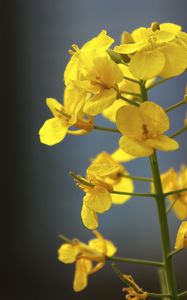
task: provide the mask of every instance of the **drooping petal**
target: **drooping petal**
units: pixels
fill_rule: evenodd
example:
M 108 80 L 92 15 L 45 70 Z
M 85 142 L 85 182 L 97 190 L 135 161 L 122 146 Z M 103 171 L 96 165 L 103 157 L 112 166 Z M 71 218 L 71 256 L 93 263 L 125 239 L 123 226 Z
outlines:
M 63 109 L 63 108 L 62 104 L 57 101 L 56 99 L 52 98 L 47 98 L 46 101 L 47 106 L 48 106 L 52 113 L 54 117 L 58 117 L 62 115 L 60 113 Z
M 179 75 L 184 72 L 187 67 L 187 51 L 183 46 L 173 43 L 167 43 L 166 45 L 162 47 L 160 51 L 162 51 L 162 52 L 165 57 L 165 63 L 164 67 L 160 73 L 160 76 L 166 78 L 167 78 Z
M 111 89 L 102 89 L 100 93 L 94 96 L 89 100 L 87 102 L 84 106 L 84 112 L 89 115 L 92 116 L 102 113 L 103 111 L 111 105 L 112 105 L 115 100 L 116 100 L 117 94 L 116 89 L 115 91 L 112 87 Z
M 95 187 L 91 189 L 91 192 L 86 194 L 83 201 L 84 201 L 84 204 L 92 210 L 98 213 L 103 213 L 108 210 L 110 209 L 112 201 L 111 196 L 107 189 L 101 186 L 95 186 Z
M 76 258 L 79 253 L 79 248 L 74 245 L 68 244 L 66 243 L 62 245 L 58 250 L 58 258 L 61 262 L 66 263 L 66 264 L 75 262 Z
M 144 143 L 134 140 L 125 136 L 122 136 L 120 139 L 119 144 L 121 149 L 133 156 L 136 157 L 142 157 L 149 156 L 153 154 L 153 148 L 152 148 L 148 146 Z
M 74 291 L 78 292 L 84 290 L 82 289 L 86 288 L 88 281 L 88 273 L 91 269 L 92 268 L 92 264 L 91 261 L 87 260 L 82 258 L 83 259 L 78 259 L 76 262 L 75 272 L 73 286 Z
M 143 132 L 142 127 L 143 124 L 139 108 L 132 106 L 124 106 L 119 109 L 116 114 L 116 124 L 121 133 L 129 137 L 134 137 L 139 139 L 143 138 L 142 137 Z
M 43 143 L 49 146 L 51 146 L 58 143 L 64 139 L 66 135 L 69 125 L 68 125 L 66 120 L 64 118 L 64 120 L 57 118 L 53 118 L 49 119 L 44 123 L 39 132 L 40 138 L 41 143 Z
M 98 226 L 98 218 L 97 214 L 83 203 L 83 206 L 81 212 L 81 216 L 83 224 L 89 229 L 92 230 L 96 229 Z
M 121 181 L 113 186 L 113 187 L 115 191 L 117 191 L 133 193 L 134 187 L 132 179 L 123 177 L 119 180 Z M 112 203 L 115 204 L 122 204 L 124 203 L 132 197 L 133 196 L 125 195 L 111 194 L 112 198 Z
M 114 151 L 111 155 L 114 160 L 118 162 L 127 162 L 132 160 L 136 158 L 136 157 L 133 156 L 127 153 L 120 148 L 118 148 L 118 149 Z
M 187 221 L 183 221 L 185 222 L 182 222 L 178 230 L 177 236 L 176 238 L 175 249 L 178 250 L 184 248 L 184 247 L 187 248 Z
M 179 146 L 178 142 L 173 139 L 172 139 L 165 135 L 161 135 L 159 136 L 151 139 L 147 139 L 145 142 L 146 145 L 155 149 L 161 150 L 164 151 L 171 151 L 176 150 L 180 147 Z
M 130 71 L 138 78 L 142 80 L 145 80 L 150 79 L 159 75 L 163 69 L 165 65 L 165 58 L 164 54 L 160 51 L 156 49 L 152 50 L 145 50 L 145 49 L 141 51 L 136 53 L 132 58 L 130 62 L 129 67 Z
M 146 124 L 151 135 L 154 136 L 160 134 L 161 134 L 169 129 L 170 124 L 169 119 L 163 108 L 155 103 L 150 101 L 148 101 L 143 103 L 142 103 L 139 108 L 141 113 L 142 118 L 145 124 Z

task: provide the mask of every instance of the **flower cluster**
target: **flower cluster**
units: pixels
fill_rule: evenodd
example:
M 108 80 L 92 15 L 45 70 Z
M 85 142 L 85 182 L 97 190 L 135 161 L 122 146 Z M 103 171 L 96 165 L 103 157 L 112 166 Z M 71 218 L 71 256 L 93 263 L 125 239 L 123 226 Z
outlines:
M 145 299 L 149 296 L 176 299 L 187 294 L 187 291 L 178 295 L 172 263 L 172 255 L 184 248 L 187 248 L 187 221 L 182 222 L 177 234 L 175 251 L 171 252 L 167 215 L 172 207 L 178 219 L 183 220 L 187 218 L 187 167 L 183 166 L 178 173 L 172 168 L 160 175 L 156 151 L 173 151 L 179 149 L 180 144 L 174 139 L 180 134 L 187 130 L 187 116 L 184 120 L 183 128 L 169 136 L 167 132 L 170 128 L 170 120 L 168 113 L 172 110 L 187 103 L 187 86 L 182 100 L 165 109 L 154 101 L 149 98 L 148 91 L 169 79 L 184 73 L 187 69 L 187 33 L 183 32 L 181 26 L 171 23 L 161 23 L 153 22 L 149 28 L 141 27 L 130 32 L 123 32 L 120 43 L 113 47 L 114 39 L 107 34 L 106 30 L 102 30 L 97 36 L 84 44 L 81 48 L 74 44 L 69 52 L 71 56 L 64 73 L 65 90 L 62 103 L 50 97 L 45 101 L 53 116 L 44 123 L 39 132 L 41 143 L 51 146 L 62 141 L 67 134 L 74 135 L 83 135 L 88 134 L 95 130 L 117 133 L 119 137 L 119 148 L 115 144 L 115 151 L 111 154 L 105 151 L 98 154 L 90 163 L 84 177 L 70 172 L 79 188 L 85 193 L 82 203 L 81 218 L 84 226 L 90 230 L 95 230 L 99 225 L 98 215 L 104 213 L 110 209 L 113 204 L 125 204 L 132 196 L 141 197 L 152 197 L 157 203 L 162 238 L 163 262 L 159 262 L 125 258 L 113 257 L 117 249 L 111 241 L 105 240 L 98 231 L 94 231 L 96 238 L 85 244 L 76 239 L 70 240 L 64 238 L 66 242 L 58 249 L 58 259 L 65 264 L 75 263 L 75 271 L 73 289 L 78 292 L 84 289 L 87 285 L 89 275 L 95 273 L 105 265 L 106 260 L 145 264 L 159 267 L 163 273 L 162 288 L 166 294 L 150 293 L 146 292 L 138 286 L 130 275 L 123 275 L 116 265 L 111 265 L 118 277 L 128 286 L 123 289 L 127 294 L 126 299 L 138 300 Z M 149 157 L 152 174 L 151 178 L 130 175 L 122 163 L 133 160 L 140 157 Z M 151 183 L 151 193 L 135 193 L 134 179 Z M 116 127 L 100 127 L 96 122 L 96 115 L 102 115 Z M 169 198 L 170 206 L 166 208 L 165 198 Z

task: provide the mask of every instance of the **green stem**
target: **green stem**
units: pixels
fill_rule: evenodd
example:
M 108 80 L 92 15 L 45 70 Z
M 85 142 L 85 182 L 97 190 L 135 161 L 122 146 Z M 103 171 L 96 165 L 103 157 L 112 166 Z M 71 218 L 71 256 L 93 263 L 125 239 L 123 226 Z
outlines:
M 168 293 L 171 294 L 171 298 L 172 300 L 176 300 L 177 298 L 177 291 L 175 275 L 174 271 L 172 257 L 168 255 L 171 251 L 169 232 L 167 216 L 166 212 L 165 197 L 162 188 L 159 169 L 156 154 L 155 152 L 150 158 L 150 162 L 152 170 L 153 177 L 156 196 L 157 209 L 159 218 L 161 234 L 162 246 L 163 260 L 165 267 L 165 271 L 168 289 Z
M 147 90 L 145 86 L 146 81 L 145 83 L 145 81 L 141 81 L 140 83 L 141 97 L 143 101 L 147 101 L 148 99 Z
M 166 293 L 159 294 L 157 293 L 149 293 L 148 291 L 148 296 L 156 298 L 163 298 L 161 299 L 168 297 L 166 298 L 171 298 L 171 295 Z
M 141 197 L 155 197 L 155 194 L 153 193 L 136 193 L 124 192 L 118 191 L 114 191 L 110 193 L 112 193 L 112 194 L 127 195 Z
M 187 130 L 187 126 L 186 126 L 182 128 L 177 131 L 170 136 L 172 138 L 174 138 L 178 136 Z
M 164 294 L 165 293 L 167 293 L 168 289 L 166 277 L 165 272 L 166 271 L 162 268 L 161 267 L 158 271 L 160 283 L 161 288 L 161 292 Z M 163 300 L 168 300 L 168 296 L 164 297 L 163 296 Z
M 178 199 L 175 199 L 171 204 L 171 206 L 170 204 L 166 210 L 166 214 L 169 214 L 171 210 L 174 206 L 176 202 Z
M 113 132 L 119 133 L 121 132 L 117 129 L 110 128 L 106 127 L 103 127 L 94 125 L 93 128 L 96 130 L 104 131 Z
M 149 90 L 155 87 L 160 85 L 168 80 L 169 78 L 165 79 L 162 79 L 158 81 L 152 85 L 147 88 L 147 90 Z
M 175 250 L 169 253 L 168 256 L 170 256 L 170 257 L 175 255 L 179 253 L 183 250 L 184 250 L 184 248 L 180 248 L 180 249 Z
M 165 193 L 164 194 L 165 198 L 166 197 L 170 195 L 176 194 L 182 192 L 187 191 L 187 187 L 185 188 L 184 188 L 173 191 Z
M 121 95 L 120 94 L 119 98 L 125 101 L 130 104 L 137 106 L 139 106 L 139 103 L 136 102 L 125 97 Z
M 152 178 L 142 177 L 137 176 L 125 175 L 125 174 L 121 176 L 127 178 L 128 178 L 139 181 L 152 182 Z
M 135 83 L 139 84 L 141 83 L 137 80 L 124 76 L 122 77 L 127 80 Z
M 144 260 L 140 259 L 128 258 L 118 257 L 112 256 L 114 257 L 107 257 L 108 260 L 113 261 L 128 263 L 133 264 L 139 264 L 148 266 L 163 267 L 163 263 L 161 262 L 154 261 L 148 260 Z
M 139 97 L 142 96 L 138 93 L 131 92 L 125 91 L 121 92 L 124 94 L 126 94 Z
M 71 244 L 73 242 L 71 240 L 64 236 L 65 235 L 60 234 L 59 237 L 61 239 L 66 242 Z
M 178 107 L 183 106 L 181 105 L 185 104 L 185 101 L 183 100 L 181 101 L 180 101 L 175 104 L 171 106 L 166 109 L 165 108 L 165 112 L 169 112 Z
M 187 291 L 185 291 L 181 293 L 179 295 L 178 293 L 178 298 L 180 298 L 186 296 L 187 296 Z

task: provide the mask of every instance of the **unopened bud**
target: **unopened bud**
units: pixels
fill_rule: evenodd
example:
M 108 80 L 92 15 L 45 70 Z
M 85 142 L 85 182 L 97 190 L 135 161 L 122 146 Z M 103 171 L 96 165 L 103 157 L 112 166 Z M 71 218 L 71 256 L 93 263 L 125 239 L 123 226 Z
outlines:
M 123 32 L 121 36 L 121 44 L 129 44 L 134 43 L 134 41 L 131 35 L 129 35 L 131 34 L 127 32 Z
M 151 25 L 151 29 L 154 33 L 156 30 L 160 30 L 160 27 L 158 22 L 153 22 Z

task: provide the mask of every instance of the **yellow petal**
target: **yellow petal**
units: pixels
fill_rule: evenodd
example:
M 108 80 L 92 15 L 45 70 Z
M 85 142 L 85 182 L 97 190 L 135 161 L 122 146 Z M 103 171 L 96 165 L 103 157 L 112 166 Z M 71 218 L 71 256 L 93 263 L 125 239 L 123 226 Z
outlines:
M 170 199 L 171 203 L 174 201 L 175 201 L 175 203 L 173 207 L 173 210 L 175 214 L 178 219 L 183 220 L 187 218 L 187 193 L 185 192 L 180 194 L 183 196 L 176 196 L 178 197 L 177 200 L 173 196 L 169 196 L 169 201 Z
M 119 183 L 114 185 L 113 187 L 115 191 L 128 192 L 132 193 L 134 191 L 134 187 L 132 179 L 128 178 L 122 177 Z M 133 196 L 125 195 L 111 194 L 112 198 L 112 203 L 115 204 L 122 204 L 124 203 L 132 197 Z
M 139 108 L 141 113 L 141 114 L 144 124 L 146 124 L 152 136 L 157 136 L 155 135 L 161 134 L 169 129 L 170 124 L 169 119 L 162 107 L 153 102 L 149 101 L 142 103 Z
M 81 216 L 83 224 L 89 229 L 92 230 L 96 229 L 98 226 L 98 218 L 97 214 L 83 203 L 83 206 L 81 212 Z
M 186 49 L 182 46 L 178 45 L 174 43 L 169 43 L 160 49 L 165 57 L 165 63 L 164 67 L 160 73 L 160 76 L 166 78 L 176 76 L 184 72 L 187 67 L 187 53 Z
M 89 115 L 92 116 L 102 113 L 103 111 L 111 105 L 112 105 L 114 101 L 115 101 L 117 96 L 117 92 L 112 88 L 110 89 L 102 89 L 100 93 L 97 95 L 96 95 L 89 100 L 88 101 L 84 106 L 84 112 Z
M 118 171 L 119 167 L 118 165 L 114 163 L 115 164 L 109 163 L 111 164 L 103 163 L 93 163 L 87 168 L 87 172 L 88 176 L 96 176 L 103 177 L 108 176 L 113 173 Z
M 172 168 L 171 168 L 166 172 L 161 174 L 161 180 L 164 193 L 166 193 L 176 189 L 177 181 L 177 175 L 176 171 Z
M 64 80 L 66 85 L 68 85 L 72 80 L 76 80 L 78 75 L 78 65 L 79 61 L 77 57 L 73 55 L 70 59 L 70 60 L 67 65 L 64 72 Z
M 129 67 L 130 71 L 138 78 L 142 80 L 146 80 L 158 76 L 161 72 L 165 64 L 165 58 L 164 54 L 160 51 L 156 49 L 152 50 L 142 50 L 141 52 L 137 52 L 132 58 L 130 62 Z
M 98 48 L 103 51 L 103 50 L 107 50 L 114 42 L 114 39 L 107 35 L 107 31 L 106 30 L 102 30 L 98 35 L 83 45 L 82 49 L 85 50 L 89 50 L 93 48 Z
M 155 33 L 156 42 L 159 43 L 166 43 L 173 40 L 175 38 L 175 34 L 173 33 L 161 30 L 157 30 Z
M 113 256 L 116 253 L 117 249 L 112 242 L 108 240 L 104 240 L 104 245 L 105 243 L 104 248 L 100 240 L 96 239 L 93 239 L 88 242 L 90 243 L 88 243 L 91 248 L 96 251 L 109 257 Z
M 76 267 L 75 272 L 73 286 L 74 291 L 78 292 L 83 290 L 87 286 L 88 282 L 88 273 L 91 269 L 92 268 L 92 264 L 89 260 L 83 259 L 78 259 L 76 263 Z
M 63 108 L 62 104 L 59 103 L 56 99 L 52 98 L 47 98 L 46 101 L 46 103 L 49 108 L 54 116 L 57 117 L 61 116 L 61 114 L 59 112 L 63 110 Z
M 123 54 L 130 54 L 142 49 L 146 44 L 146 41 L 142 41 L 135 43 L 123 44 L 119 46 L 116 46 L 114 49 L 115 52 Z
M 124 106 L 128 105 L 125 101 L 121 99 L 116 99 L 118 100 L 115 100 L 113 104 L 109 107 L 102 112 L 104 113 L 102 113 L 104 117 L 114 123 L 116 122 L 116 113 L 118 110 L 120 108 Z
M 101 186 L 95 186 L 95 187 L 91 189 L 91 192 L 86 194 L 84 198 L 84 204 L 88 207 L 95 212 L 99 213 L 103 213 L 108 210 L 110 209 L 112 201 L 111 196 L 107 189 Z
M 129 137 L 133 137 L 141 139 L 142 137 L 143 132 L 142 128 L 143 124 L 139 108 L 132 106 L 124 106 L 119 109 L 116 114 L 116 124 L 121 133 Z
M 163 24 L 159 24 L 160 28 L 160 30 L 169 31 L 167 32 L 178 33 L 181 29 L 182 31 L 182 27 L 179 25 L 172 23 L 161 23 Z
M 62 245 L 58 250 L 58 258 L 61 262 L 66 263 L 66 264 L 75 262 L 76 258 L 79 253 L 79 248 L 74 245 L 68 244 L 66 243 Z
M 64 139 L 66 135 L 69 125 L 68 125 L 66 120 L 62 120 L 58 118 L 51 118 L 53 119 L 49 119 L 44 123 L 39 132 L 40 138 L 41 143 L 43 143 L 49 146 L 51 146 L 58 143 Z
M 118 162 L 127 162 L 132 160 L 136 158 L 136 157 L 130 155 L 121 149 L 119 147 L 118 149 L 114 151 L 111 155 L 114 160 Z
M 177 150 L 179 148 L 179 144 L 173 139 L 172 139 L 165 135 L 161 135 L 159 136 L 151 139 L 147 139 L 145 142 L 146 145 L 155 149 L 157 149 L 163 151 L 170 151 Z
M 122 149 L 123 150 L 131 155 L 135 157 L 140 157 L 149 156 L 153 154 L 153 149 L 145 144 L 146 143 L 139 142 L 130 138 L 126 137 L 127 136 L 122 136 L 120 139 L 119 144 Z
M 178 250 L 185 247 L 186 249 L 187 247 L 187 221 L 183 221 L 185 222 L 182 222 L 178 230 L 177 236 L 176 238 L 175 249 Z
M 99 79 L 107 88 L 110 88 L 114 86 L 114 84 L 116 84 L 123 80 L 123 76 L 122 72 L 116 63 L 111 59 L 107 56 L 101 57 L 96 57 L 93 61 L 96 72 Z

